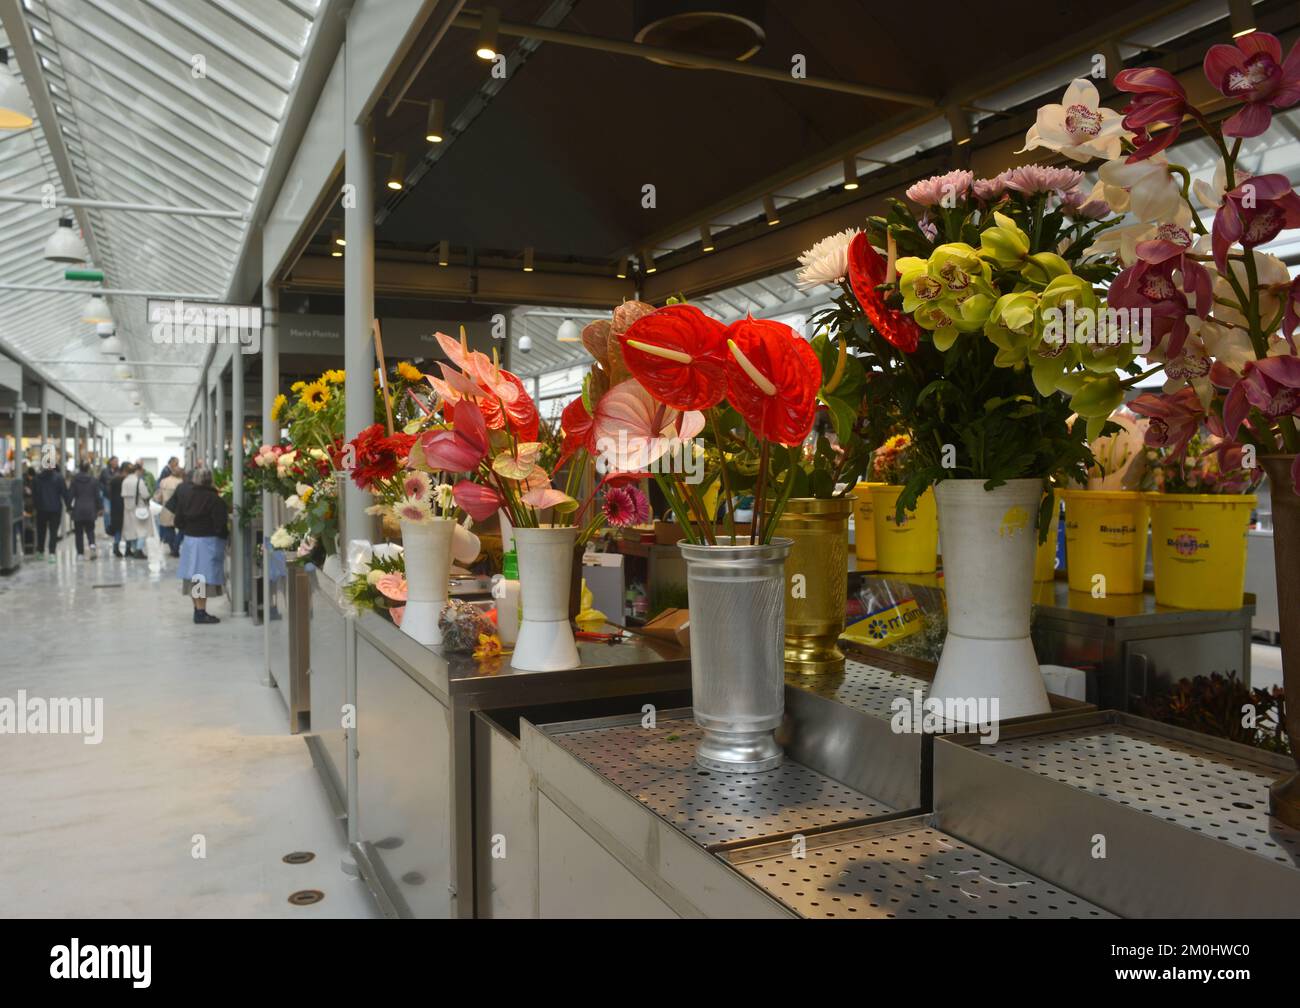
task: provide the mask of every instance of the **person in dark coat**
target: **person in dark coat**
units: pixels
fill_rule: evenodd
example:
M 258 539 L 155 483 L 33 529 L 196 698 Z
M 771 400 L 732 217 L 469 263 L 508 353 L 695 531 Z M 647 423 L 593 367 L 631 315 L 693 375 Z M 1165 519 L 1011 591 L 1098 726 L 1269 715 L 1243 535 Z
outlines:
M 131 470 L 131 463 L 123 463 L 119 470 L 114 474 L 109 483 L 110 519 L 108 532 L 113 536 L 114 541 L 113 554 L 118 557 L 123 556 L 120 545 L 124 520 L 125 504 L 121 494 L 122 482 Z
M 229 513 L 224 501 L 214 488 L 212 470 L 201 465 L 194 469 L 191 480 L 181 485 L 166 504 L 166 508 L 174 513 L 174 527 L 183 535 L 178 573 L 182 593 L 189 596 L 193 605 L 193 621 L 197 624 L 220 623 L 219 619 L 206 612 L 207 599 L 222 595 L 224 580 L 224 563 L 226 542 L 229 532 Z
M 79 464 L 79 470 L 74 476 L 68 489 L 68 500 L 75 531 L 76 552 L 79 557 L 84 555 L 84 539 L 88 537 L 91 554 L 96 555 L 95 533 L 94 528 L 96 518 L 102 511 L 99 482 L 91 475 L 89 462 L 84 461 Z
M 112 535 L 111 522 L 111 504 L 110 485 L 118 470 L 118 458 L 114 456 L 108 459 L 107 464 L 101 468 L 98 477 L 101 493 L 101 509 L 104 513 L 104 530 L 106 535 Z
M 36 551 L 39 555 L 45 548 L 48 540 L 47 559 L 54 562 L 59 526 L 63 510 L 67 500 L 67 488 L 62 474 L 58 467 L 52 465 L 40 469 L 33 479 L 33 505 L 36 522 Z

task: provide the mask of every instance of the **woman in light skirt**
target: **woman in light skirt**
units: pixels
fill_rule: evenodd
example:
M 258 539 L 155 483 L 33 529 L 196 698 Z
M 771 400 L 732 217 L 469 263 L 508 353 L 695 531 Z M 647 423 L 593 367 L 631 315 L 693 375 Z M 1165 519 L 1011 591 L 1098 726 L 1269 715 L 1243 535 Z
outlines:
M 212 470 L 203 465 L 194 469 L 190 482 L 180 484 L 165 507 L 174 514 L 174 528 L 183 535 L 177 575 L 181 582 L 181 590 L 191 598 L 193 605 L 193 621 L 197 624 L 219 623 L 219 619 L 206 612 L 207 600 L 222 595 L 224 580 L 224 561 L 229 519 L 227 506 L 213 486 Z

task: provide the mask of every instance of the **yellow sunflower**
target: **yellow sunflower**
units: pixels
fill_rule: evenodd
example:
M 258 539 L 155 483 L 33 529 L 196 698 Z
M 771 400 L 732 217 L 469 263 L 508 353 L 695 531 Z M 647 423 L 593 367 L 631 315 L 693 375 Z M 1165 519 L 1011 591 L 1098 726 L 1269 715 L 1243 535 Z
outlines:
M 279 421 L 287 402 L 287 396 L 282 393 L 275 397 L 271 410 L 271 419 Z
M 331 400 L 332 394 L 328 386 L 322 381 L 318 381 L 307 384 L 302 390 L 299 401 L 306 406 L 313 413 L 319 412 Z
M 301 393 L 304 388 L 306 388 L 307 383 L 303 381 L 297 381 L 292 384 L 289 390 L 295 394 Z
M 328 384 L 336 385 L 343 384 L 345 380 L 345 371 L 341 369 L 331 369 L 325 371 L 321 377 L 321 381 Z
M 402 361 L 397 364 L 396 370 L 399 376 L 407 381 L 416 382 L 420 382 L 424 380 L 424 375 L 417 367 L 406 361 Z

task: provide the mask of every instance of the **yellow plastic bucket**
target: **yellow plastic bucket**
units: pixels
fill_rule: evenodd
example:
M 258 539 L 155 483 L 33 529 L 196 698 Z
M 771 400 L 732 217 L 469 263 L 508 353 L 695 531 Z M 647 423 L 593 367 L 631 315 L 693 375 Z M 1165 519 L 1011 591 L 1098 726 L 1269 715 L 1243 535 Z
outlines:
M 1243 603 L 1248 531 L 1252 512 L 1256 505 L 1256 495 L 1178 494 L 1146 494 L 1151 511 L 1152 533 L 1152 551 L 1156 602 L 1161 605 L 1186 609 L 1239 609 Z
M 875 570 L 876 553 L 872 488 L 886 486 L 882 483 L 860 482 L 853 487 L 854 499 L 855 555 L 860 570 Z
M 1053 507 L 1047 538 L 1037 546 L 1035 565 L 1035 582 L 1047 582 L 1054 580 L 1055 574 L 1060 516 L 1060 500 L 1059 491 L 1054 490 Z
M 1065 503 L 1067 567 L 1070 590 L 1093 593 L 1095 576 L 1104 576 L 1105 595 L 1139 594 L 1143 591 L 1149 511 L 1145 494 L 1134 491 L 1092 491 L 1076 489 L 1060 490 Z
M 937 518 L 937 507 L 932 487 L 918 499 L 916 512 L 906 512 L 901 523 L 895 520 L 897 500 L 904 488 L 900 486 L 871 485 L 876 555 L 876 570 L 888 573 L 933 573 L 937 568 L 938 525 Z

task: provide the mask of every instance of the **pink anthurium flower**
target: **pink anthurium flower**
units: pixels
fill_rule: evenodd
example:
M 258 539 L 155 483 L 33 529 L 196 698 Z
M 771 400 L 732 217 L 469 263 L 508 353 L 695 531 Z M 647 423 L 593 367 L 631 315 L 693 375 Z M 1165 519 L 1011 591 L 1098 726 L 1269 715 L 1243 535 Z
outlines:
M 455 486 L 453 492 L 456 503 L 477 522 L 487 520 L 501 507 L 504 501 L 500 494 L 492 488 L 467 480 L 461 480 Z
M 449 472 L 473 472 L 489 451 L 489 438 L 483 413 L 475 403 L 465 398 L 455 403 L 452 428 L 425 433 L 420 439 L 420 447 L 426 462 L 432 468 Z
M 635 379 L 629 379 L 610 389 L 598 402 L 592 424 L 595 448 L 605 463 L 604 471 L 635 471 L 645 469 L 671 449 L 674 438 L 682 440 L 693 438 L 704 428 L 704 415 L 698 411 L 681 412 L 661 404 Z
M 555 508 L 561 510 L 571 510 L 578 504 L 574 499 L 561 491 L 548 486 L 540 486 L 525 493 L 522 498 L 523 503 L 540 510 L 544 508 Z
M 1270 33 L 1255 31 L 1235 39 L 1233 44 L 1212 45 L 1204 57 L 1203 68 L 1209 83 L 1227 97 L 1244 102 L 1243 106 L 1222 125 L 1223 135 L 1235 137 L 1253 137 L 1264 133 L 1270 127 L 1273 110 L 1289 108 L 1300 101 L 1300 46 L 1294 45 L 1284 61 L 1280 41 Z
M 376 580 L 375 586 L 378 591 L 391 601 L 403 602 L 407 601 L 408 588 L 406 578 L 400 573 L 393 572 L 384 574 Z
M 1300 196 L 1294 192 L 1287 177 L 1281 174 L 1255 175 L 1227 193 L 1214 218 L 1212 229 L 1212 245 L 1215 264 L 1221 273 L 1226 273 L 1228 268 L 1227 256 L 1231 245 L 1239 242 L 1247 251 L 1272 240 L 1284 229 L 1300 227 Z

